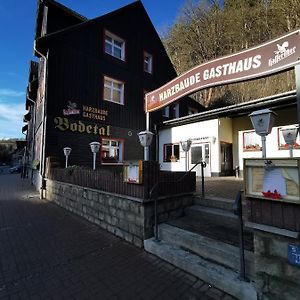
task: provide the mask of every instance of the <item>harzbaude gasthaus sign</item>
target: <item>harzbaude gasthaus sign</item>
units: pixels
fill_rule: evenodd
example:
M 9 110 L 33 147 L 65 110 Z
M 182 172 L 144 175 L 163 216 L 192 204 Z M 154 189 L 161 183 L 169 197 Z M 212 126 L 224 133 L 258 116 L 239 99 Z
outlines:
M 200 65 L 190 70 L 159 88 L 151 92 L 146 94 L 145 99 L 146 103 L 145 107 L 146 112 L 154 111 L 161 108 L 182 97 L 202 89 L 210 87 L 253 79 L 270 75 L 291 68 L 300 62 L 300 30 L 293 32 L 255 47 L 245 50 L 241 52 L 216 59 Z

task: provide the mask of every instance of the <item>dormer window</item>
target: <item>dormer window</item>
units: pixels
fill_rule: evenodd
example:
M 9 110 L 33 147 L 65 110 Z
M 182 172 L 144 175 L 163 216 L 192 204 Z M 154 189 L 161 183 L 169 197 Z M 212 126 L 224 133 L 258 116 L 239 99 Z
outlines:
M 105 53 L 106 53 L 112 56 L 121 60 L 125 61 L 125 41 L 119 37 L 107 31 L 105 31 Z
M 144 52 L 144 71 L 151 74 L 153 73 L 153 59 L 152 55 L 146 52 Z

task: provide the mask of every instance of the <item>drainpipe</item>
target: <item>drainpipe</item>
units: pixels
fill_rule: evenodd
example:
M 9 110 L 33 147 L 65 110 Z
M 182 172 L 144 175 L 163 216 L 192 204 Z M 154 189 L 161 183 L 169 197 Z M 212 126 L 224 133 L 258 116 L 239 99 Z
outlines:
M 33 112 L 34 110 L 32 126 L 33 127 L 32 134 L 32 142 L 31 149 L 32 157 L 34 156 L 35 148 L 35 132 L 36 110 L 36 101 L 35 101 L 28 97 L 28 94 L 26 98 L 33 103 L 33 108 L 34 106 Z M 31 176 L 30 180 L 32 186 L 33 184 L 33 172 L 31 167 Z M 27 155 L 30 150 L 27 149 Z M 27 141 L 27 137 L 26 135 L 26 139 Z
M 48 69 L 47 70 L 48 57 L 49 51 L 48 51 L 46 56 L 37 50 L 36 45 L 36 39 L 34 42 L 34 51 L 44 58 L 44 94 L 42 124 L 42 149 L 40 157 L 41 157 L 40 167 L 41 169 L 41 174 L 42 180 L 40 188 L 40 198 L 43 199 L 44 197 L 44 190 L 46 189 L 45 172 L 45 161 L 46 163 L 45 156 L 46 136 L 46 126 L 47 116 L 46 112 L 47 106 L 46 95 L 47 97 L 46 89 L 47 73 L 46 73 Z
M 24 179 L 26 178 L 26 173 L 27 157 L 27 143 L 24 150 L 24 153 L 22 159 L 22 169 L 21 178 Z M 25 134 L 22 132 L 25 136 L 26 142 L 28 142 L 27 138 L 28 130 L 27 128 L 27 133 Z

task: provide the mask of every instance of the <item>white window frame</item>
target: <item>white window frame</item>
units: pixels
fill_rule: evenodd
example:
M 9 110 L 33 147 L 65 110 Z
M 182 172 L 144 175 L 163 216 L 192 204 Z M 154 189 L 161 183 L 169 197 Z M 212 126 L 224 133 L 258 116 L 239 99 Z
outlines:
M 179 118 L 179 103 L 175 103 L 177 104 L 174 104 L 173 109 L 174 113 L 173 114 L 174 118 Z
M 106 101 L 112 102 L 120 105 L 124 105 L 124 82 L 105 76 L 104 75 L 103 86 L 103 99 Z M 120 92 L 120 102 L 117 102 L 113 100 L 113 92 L 116 91 Z M 110 91 L 110 96 L 109 98 L 105 98 L 105 88 L 108 88 Z M 115 85 L 121 85 L 121 88 L 116 87 Z M 109 85 L 105 82 L 108 81 L 111 83 Z
M 123 163 L 124 145 L 124 140 L 120 139 L 106 138 L 102 138 L 101 152 L 101 156 L 102 164 L 121 164 Z M 105 147 L 105 150 L 108 150 L 109 154 L 113 154 L 114 150 L 118 149 L 119 153 L 118 161 L 117 162 L 113 161 L 107 161 L 103 160 L 103 150 Z M 113 143 L 116 142 L 118 143 L 118 146 L 114 146 Z M 106 141 L 108 141 L 108 145 L 104 145 L 105 140 Z
M 149 53 L 145 51 L 144 52 L 144 60 L 143 64 L 144 70 L 146 73 L 152 74 L 153 72 L 153 56 Z M 146 58 L 149 58 L 149 60 L 146 60 Z
M 179 143 L 169 143 L 164 145 L 163 162 L 167 163 L 172 162 L 176 162 L 180 161 L 180 147 Z M 167 154 L 167 150 L 166 152 L 167 147 L 171 147 L 171 155 L 170 159 L 168 159 Z M 178 147 L 178 157 L 175 156 L 174 146 Z M 174 157 L 173 159 L 171 158 Z
M 261 137 L 253 130 L 249 130 L 251 131 L 243 131 L 243 152 L 256 151 L 262 151 L 262 146 Z
M 125 61 L 125 40 L 117 36 L 106 30 L 105 29 L 104 48 L 105 53 L 106 53 L 120 60 Z M 114 49 L 116 49 L 120 50 L 121 54 L 121 57 L 120 57 L 116 55 L 115 56 Z M 106 48 L 107 43 L 110 47 L 111 45 L 111 52 L 109 51 L 107 51 L 107 46 Z M 122 44 L 121 48 L 117 43 L 117 42 Z M 107 38 L 108 36 L 111 40 L 110 42 Z
M 165 117 L 169 118 L 170 116 L 170 108 L 171 107 L 167 106 L 163 108 L 163 117 Z

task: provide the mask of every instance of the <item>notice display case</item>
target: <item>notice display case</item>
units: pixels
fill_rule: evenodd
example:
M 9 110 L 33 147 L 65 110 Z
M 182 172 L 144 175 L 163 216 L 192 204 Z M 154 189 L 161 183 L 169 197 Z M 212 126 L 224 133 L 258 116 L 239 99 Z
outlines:
M 245 196 L 258 199 L 262 199 L 283 202 L 288 202 L 298 204 L 300 204 L 299 175 L 299 170 L 300 158 L 277 158 L 259 159 L 244 159 L 244 172 Z
M 143 162 L 144 161 L 141 160 L 137 161 L 125 161 L 123 167 L 124 182 L 136 184 L 142 184 L 143 180 L 142 176 Z

